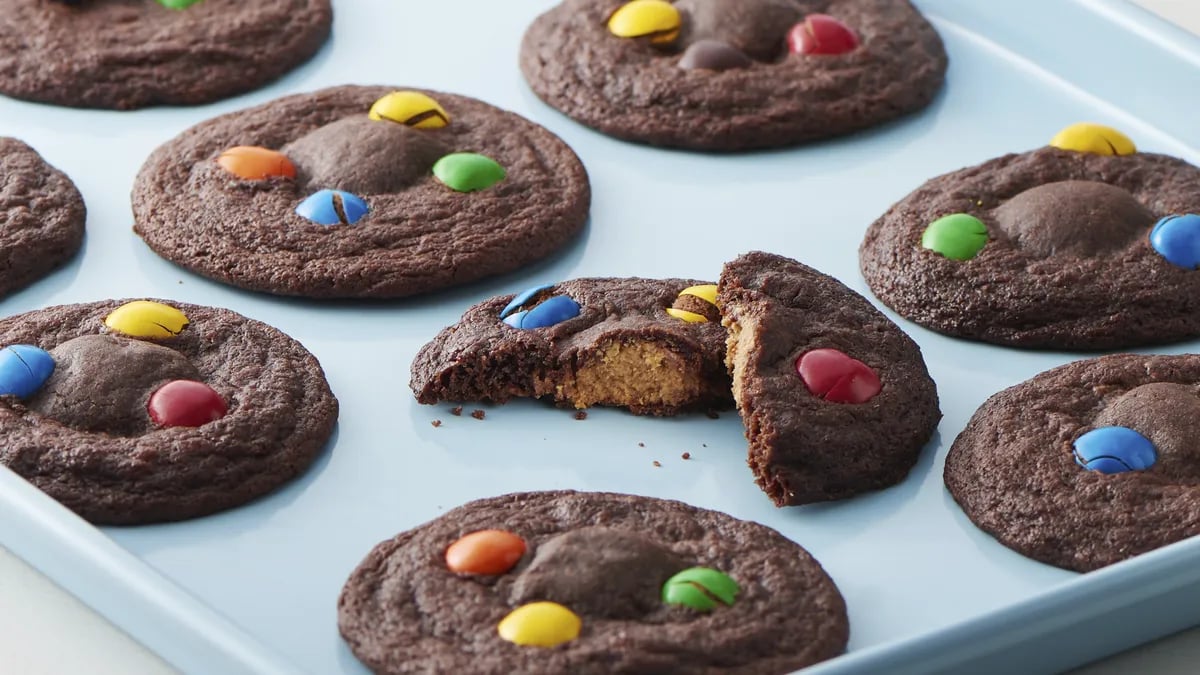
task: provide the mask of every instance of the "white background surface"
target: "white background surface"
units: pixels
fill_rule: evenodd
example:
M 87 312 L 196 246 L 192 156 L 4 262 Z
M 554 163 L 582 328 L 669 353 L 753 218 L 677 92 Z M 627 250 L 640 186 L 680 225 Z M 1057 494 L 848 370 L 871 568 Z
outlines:
M 171 672 L 168 667 L 79 603 L 5 551 L 0 548 L 0 673 L 150 673 Z M 1093 674 L 1136 672 L 1172 673 L 1196 672 L 1195 663 L 1200 662 L 1200 630 L 1194 630 L 1095 666 L 1086 672 Z M 1142 4 L 1162 13 L 1169 18 L 1200 34 L 1200 3 L 1195 0 L 1139 0 Z

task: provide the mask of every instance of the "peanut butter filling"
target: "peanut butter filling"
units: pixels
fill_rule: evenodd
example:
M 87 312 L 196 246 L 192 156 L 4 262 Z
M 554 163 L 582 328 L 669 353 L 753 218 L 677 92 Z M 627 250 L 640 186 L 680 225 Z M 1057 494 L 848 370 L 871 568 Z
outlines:
M 698 396 L 703 384 L 695 368 L 689 367 L 684 357 L 660 343 L 650 341 L 638 342 L 613 341 L 602 344 L 558 390 L 560 400 L 569 400 L 577 409 L 596 405 L 645 406 L 662 405 L 679 405 Z

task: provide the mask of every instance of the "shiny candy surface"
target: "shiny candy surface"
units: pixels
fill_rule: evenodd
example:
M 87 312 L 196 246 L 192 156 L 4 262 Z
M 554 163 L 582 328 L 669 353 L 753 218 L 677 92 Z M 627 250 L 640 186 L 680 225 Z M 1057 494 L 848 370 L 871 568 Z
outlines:
M 1076 463 L 1087 469 L 1107 474 L 1144 470 L 1153 466 L 1157 461 L 1157 450 L 1151 441 L 1135 430 L 1120 426 L 1109 426 L 1091 430 L 1077 438 L 1073 444 Z
M 717 286 L 713 284 L 705 284 L 688 287 L 680 291 L 680 295 L 692 295 L 714 305 L 716 304 L 717 292 Z
M 35 346 L 19 344 L 7 346 L 0 351 L 0 395 L 11 395 L 23 399 L 30 397 L 38 391 L 54 371 L 55 361 L 47 351 Z
M 188 380 L 176 380 L 164 384 L 152 393 L 147 404 L 147 412 L 154 423 L 162 427 L 198 427 L 221 418 L 227 413 L 227 405 L 221 396 L 209 386 L 201 382 Z
M 351 193 L 339 190 L 323 189 L 309 196 L 297 206 L 295 213 L 315 223 L 328 226 L 354 224 L 369 212 L 369 207 L 363 199 Z
M 504 574 L 517 564 L 526 551 L 526 545 L 523 539 L 517 535 L 503 530 L 480 530 L 463 536 L 448 547 L 445 553 L 446 566 L 453 572 L 464 574 L 497 575 Z
M 433 173 L 439 180 L 452 189 L 459 192 L 471 192 L 486 189 L 506 178 L 506 170 L 492 158 L 476 153 L 453 153 L 438 160 L 433 167 Z
M 926 227 L 922 235 L 921 246 L 950 259 L 962 261 L 975 257 L 988 241 L 988 233 L 986 225 L 976 217 L 963 213 L 958 213 L 939 218 Z
M 552 647 L 575 639 L 581 631 L 582 621 L 575 613 L 558 603 L 542 601 L 526 604 L 510 612 L 498 625 L 498 633 L 502 639 L 523 646 Z
M 248 180 L 261 180 L 274 177 L 296 178 L 296 169 L 290 159 L 280 152 L 257 146 L 237 146 L 224 151 L 218 158 L 217 163 L 228 172 L 240 178 Z
M 202 0 L 157 0 L 157 2 L 166 8 L 180 10 L 185 9 L 201 1 Z
M 694 567 L 682 571 L 669 578 L 662 588 L 662 599 L 664 603 L 684 606 L 703 612 L 710 611 L 720 603 L 733 606 L 737 594 L 740 590 L 738 584 L 729 576 L 717 570 L 703 567 Z
M 678 36 L 681 24 L 681 17 L 679 12 L 671 3 L 660 0 L 632 0 L 616 10 L 608 20 L 608 29 L 615 36 L 625 38 L 650 37 L 651 42 L 657 44 L 666 44 L 674 41 Z
M 376 101 L 369 110 L 369 118 L 373 120 L 394 122 L 421 129 L 434 129 L 447 126 L 450 122 L 449 114 L 433 99 L 425 94 L 413 91 L 397 91 L 388 94 Z
M 672 307 L 665 310 L 667 314 L 673 317 L 689 323 L 703 323 L 708 322 L 708 318 L 700 314 Z
M 568 296 L 562 295 L 549 298 L 527 311 L 521 311 L 510 315 L 504 319 L 504 323 L 515 328 L 527 330 L 531 329 L 549 327 L 578 316 L 581 310 L 580 305 Z
M 1200 215 L 1193 214 L 1167 216 L 1157 221 L 1150 234 L 1150 242 L 1153 249 L 1169 262 L 1184 269 L 1193 270 L 1200 268 Z
M 851 52 L 859 46 L 859 40 L 856 34 L 846 25 L 834 17 L 823 14 L 811 14 L 806 16 L 804 21 L 795 25 L 788 33 L 787 40 L 790 53 L 809 55 L 836 55 Z
M 120 306 L 105 318 L 104 323 L 112 331 L 135 338 L 152 339 L 164 339 L 176 336 L 188 325 L 189 321 L 183 312 L 174 307 L 158 302 L 140 300 L 130 302 Z
M 881 382 L 877 374 L 872 368 L 836 349 L 824 348 L 809 351 L 799 358 L 796 365 L 798 373 L 811 393 L 830 402 L 837 403 L 865 403 L 878 394 L 881 389 Z
M 1137 152 L 1134 142 L 1119 131 L 1111 127 L 1093 123 L 1077 123 L 1063 129 L 1051 140 L 1050 145 L 1065 150 L 1105 155 L 1130 155 Z
M 689 46 L 681 56 L 677 66 L 688 71 L 696 69 L 702 70 L 721 71 L 748 67 L 754 63 L 752 59 L 740 50 L 726 43 L 715 40 L 698 40 Z
M 553 287 L 553 283 L 530 288 L 517 294 L 502 310 L 499 315 L 502 319 L 507 317 L 535 298 L 540 293 Z

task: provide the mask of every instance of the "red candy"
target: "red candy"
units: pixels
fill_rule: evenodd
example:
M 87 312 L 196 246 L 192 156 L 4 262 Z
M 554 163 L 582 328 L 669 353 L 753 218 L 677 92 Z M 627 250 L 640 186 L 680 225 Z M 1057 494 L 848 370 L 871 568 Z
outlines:
M 227 413 L 227 405 L 218 393 L 206 384 L 200 382 L 187 380 L 176 380 L 164 384 L 151 395 L 147 407 L 148 414 L 155 424 L 165 427 L 196 427 L 221 418 Z
M 526 551 L 526 545 L 523 539 L 517 535 L 503 530 L 482 530 L 465 535 L 449 546 L 445 553 L 446 566 L 453 572 L 458 573 L 488 575 L 497 575 L 504 574 L 517 564 Z
M 828 401 L 836 403 L 865 403 L 881 391 L 881 382 L 875 371 L 862 362 L 852 358 L 837 349 L 815 349 L 804 354 L 796 363 L 797 371 L 811 393 Z
M 787 40 L 790 52 L 808 55 L 835 55 L 847 53 L 857 48 L 859 44 L 858 37 L 845 24 L 830 16 L 822 14 L 811 14 L 806 16 L 804 22 L 796 24 L 788 33 Z

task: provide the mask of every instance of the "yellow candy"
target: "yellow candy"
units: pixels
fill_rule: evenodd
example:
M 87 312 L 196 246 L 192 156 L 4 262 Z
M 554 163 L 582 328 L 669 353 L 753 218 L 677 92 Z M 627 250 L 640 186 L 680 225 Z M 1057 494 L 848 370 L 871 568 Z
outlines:
M 498 633 L 504 640 L 523 646 L 553 647 L 572 640 L 579 636 L 582 622 L 580 618 L 570 610 L 555 602 L 541 601 L 524 605 L 510 612 L 498 625 Z
M 684 310 L 672 307 L 665 310 L 672 317 L 691 323 L 701 323 L 708 322 L 707 317 L 699 314 Z
M 1135 145 L 1128 137 L 1111 127 L 1092 123 L 1078 123 L 1067 127 L 1058 133 L 1050 142 L 1051 146 L 1065 150 L 1106 155 L 1130 155 L 1137 152 Z
M 179 334 L 190 323 L 183 312 L 171 306 L 151 301 L 133 301 L 120 306 L 105 318 L 104 323 L 109 329 L 135 338 L 156 339 L 170 338 Z
M 386 95 L 375 102 L 369 112 L 369 119 L 378 121 L 385 120 L 423 129 L 432 129 L 444 127 L 450 122 L 449 114 L 433 99 L 416 91 L 397 91 Z
M 633 0 L 618 8 L 610 17 L 607 24 L 612 35 L 624 38 L 633 38 L 649 36 L 652 43 L 661 44 L 673 42 L 679 35 L 681 20 L 679 12 L 673 5 L 663 0 Z
M 686 288 L 680 291 L 680 295 L 692 295 L 715 305 L 716 304 L 717 286 L 712 284 L 707 284 L 703 285 L 699 285 Z

